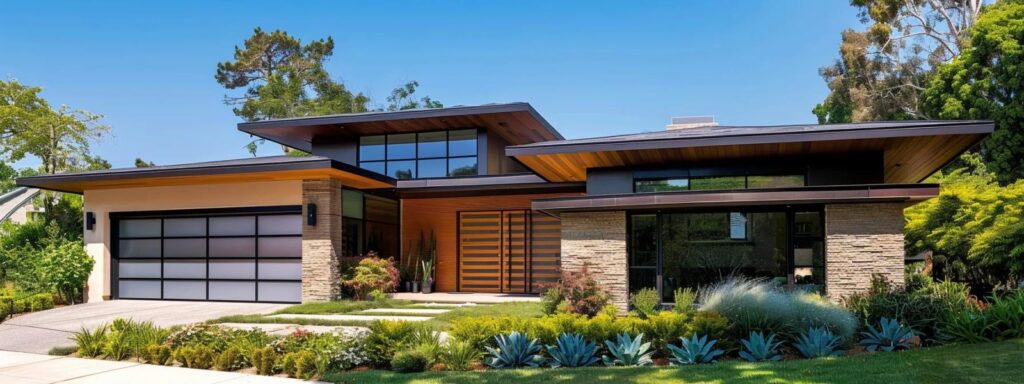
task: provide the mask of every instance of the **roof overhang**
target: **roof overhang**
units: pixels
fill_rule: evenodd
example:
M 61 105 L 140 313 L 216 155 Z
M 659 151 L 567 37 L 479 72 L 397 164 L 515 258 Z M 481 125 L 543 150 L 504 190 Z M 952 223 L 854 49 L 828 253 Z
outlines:
M 839 203 L 889 202 L 906 202 L 910 205 L 939 195 L 939 184 L 879 184 L 875 185 L 808 187 L 785 189 L 744 190 L 730 191 L 693 191 L 662 193 L 647 193 L 561 198 L 541 199 L 533 200 L 532 209 L 555 214 L 559 212 L 626 210 L 650 210 L 680 208 L 781 205 Z
M 488 175 L 468 177 L 402 180 L 397 181 L 397 192 L 401 198 L 428 198 L 510 194 L 539 193 L 585 192 L 585 183 L 550 183 L 533 174 L 509 174 L 507 175 Z
M 315 142 L 330 142 L 354 138 L 358 136 L 458 129 L 486 129 L 497 134 L 513 145 L 564 139 L 529 103 L 513 103 L 383 112 L 373 112 L 271 120 L 238 124 L 238 130 L 294 148 L 310 152 Z
M 281 156 L 275 157 L 247 159 L 142 168 L 117 169 L 17 178 L 18 185 L 79 194 L 87 190 L 182 185 L 191 185 L 330 178 L 341 180 L 342 184 L 362 189 L 383 188 L 393 188 L 396 184 L 394 179 L 324 157 L 294 157 Z
M 680 164 L 733 159 L 760 159 L 817 155 L 880 152 L 884 153 L 885 183 L 912 183 L 921 181 L 974 145 L 994 130 L 994 123 L 987 121 L 913 121 L 824 125 L 761 127 L 720 127 L 685 129 L 673 131 L 590 139 L 556 141 L 507 147 L 506 154 L 514 157 L 539 175 L 552 182 L 585 181 L 587 169 L 662 164 Z

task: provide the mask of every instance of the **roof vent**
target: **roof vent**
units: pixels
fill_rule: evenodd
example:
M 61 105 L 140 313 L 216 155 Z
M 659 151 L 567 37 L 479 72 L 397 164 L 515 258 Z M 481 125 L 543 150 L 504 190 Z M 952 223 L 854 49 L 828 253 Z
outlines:
M 705 127 L 713 127 L 719 125 L 715 120 L 714 116 L 709 115 L 707 116 L 697 116 L 673 117 L 670 124 L 666 126 L 666 130 L 670 130 Z

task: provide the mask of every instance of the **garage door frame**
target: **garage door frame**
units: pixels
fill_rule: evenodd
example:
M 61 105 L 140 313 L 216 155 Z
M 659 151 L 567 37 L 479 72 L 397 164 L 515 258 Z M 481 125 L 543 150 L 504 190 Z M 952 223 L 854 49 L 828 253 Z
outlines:
M 110 227 L 111 266 L 110 272 L 111 297 L 120 300 L 202 301 L 227 302 L 294 303 L 299 301 L 259 301 L 259 284 L 280 282 L 301 284 L 301 279 L 260 279 L 259 270 L 259 260 L 295 260 L 295 257 L 259 257 L 259 238 L 282 237 L 296 237 L 296 235 L 275 235 L 259 234 L 259 221 L 258 216 L 297 215 L 301 218 L 303 208 L 299 205 L 289 205 L 285 206 L 275 206 L 232 208 L 118 212 L 109 213 Z M 241 260 L 252 260 L 255 265 L 255 273 L 252 279 L 211 279 L 209 271 L 210 260 L 223 258 L 211 258 L 209 252 L 209 239 L 218 237 L 209 235 L 209 218 L 206 227 L 207 253 L 202 259 L 206 260 L 206 269 L 205 278 L 200 279 L 182 278 L 164 278 L 164 266 L 165 262 L 163 240 L 171 237 L 165 237 L 161 226 L 161 235 L 156 239 L 161 239 L 160 258 L 145 258 L 149 260 L 160 260 L 160 277 L 132 277 L 123 279 L 130 281 L 160 281 L 160 298 L 121 298 L 119 290 L 120 273 L 120 221 L 128 219 L 158 219 L 228 217 L 233 216 L 257 216 L 256 231 L 253 235 L 224 237 L 254 238 L 256 254 L 249 258 L 241 257 L 232 259 Z M 210 300 L 210 281 L 251 282 L 254 287 L 254 300 Z M 164 298 L 164 281 L 206 281 L 206 299 L 192 299 Z M 137 237 L 131 239 L 152 239 L 152 237 Z M 197 260 L 201 258 L 179 258 L 185 260 Z

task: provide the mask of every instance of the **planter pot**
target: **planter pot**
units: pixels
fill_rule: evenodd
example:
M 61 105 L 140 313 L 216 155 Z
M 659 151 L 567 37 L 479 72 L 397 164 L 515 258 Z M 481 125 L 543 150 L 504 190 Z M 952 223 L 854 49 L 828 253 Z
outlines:
M 429 294 L 432 292 L 432 288 L 431 284 L 424 284 L 422 287 L 422 291 L 420 291 L 424 294 Z
M 419 282 L 415 281 L 414 281 L 412 282 L 411 283 L 411 288 L 410 292 L 418 292 L 420 287 L 419 286 Z
M 412 283 L 411 281 L 406 281 L 404 285 L 404 292 L 413 292 Z

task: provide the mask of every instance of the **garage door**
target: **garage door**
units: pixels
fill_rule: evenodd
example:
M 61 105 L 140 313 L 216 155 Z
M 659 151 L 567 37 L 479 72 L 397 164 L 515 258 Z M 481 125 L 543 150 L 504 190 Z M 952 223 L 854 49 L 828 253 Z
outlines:
M 301 298 L 301 245 L 302 217 L 299 207 L 267 209 L 112 214 L 113 251 L 114 263 L 112 272 L 114 297 L 124 299 L 195 300 L 265 302 L 299 302 Z

